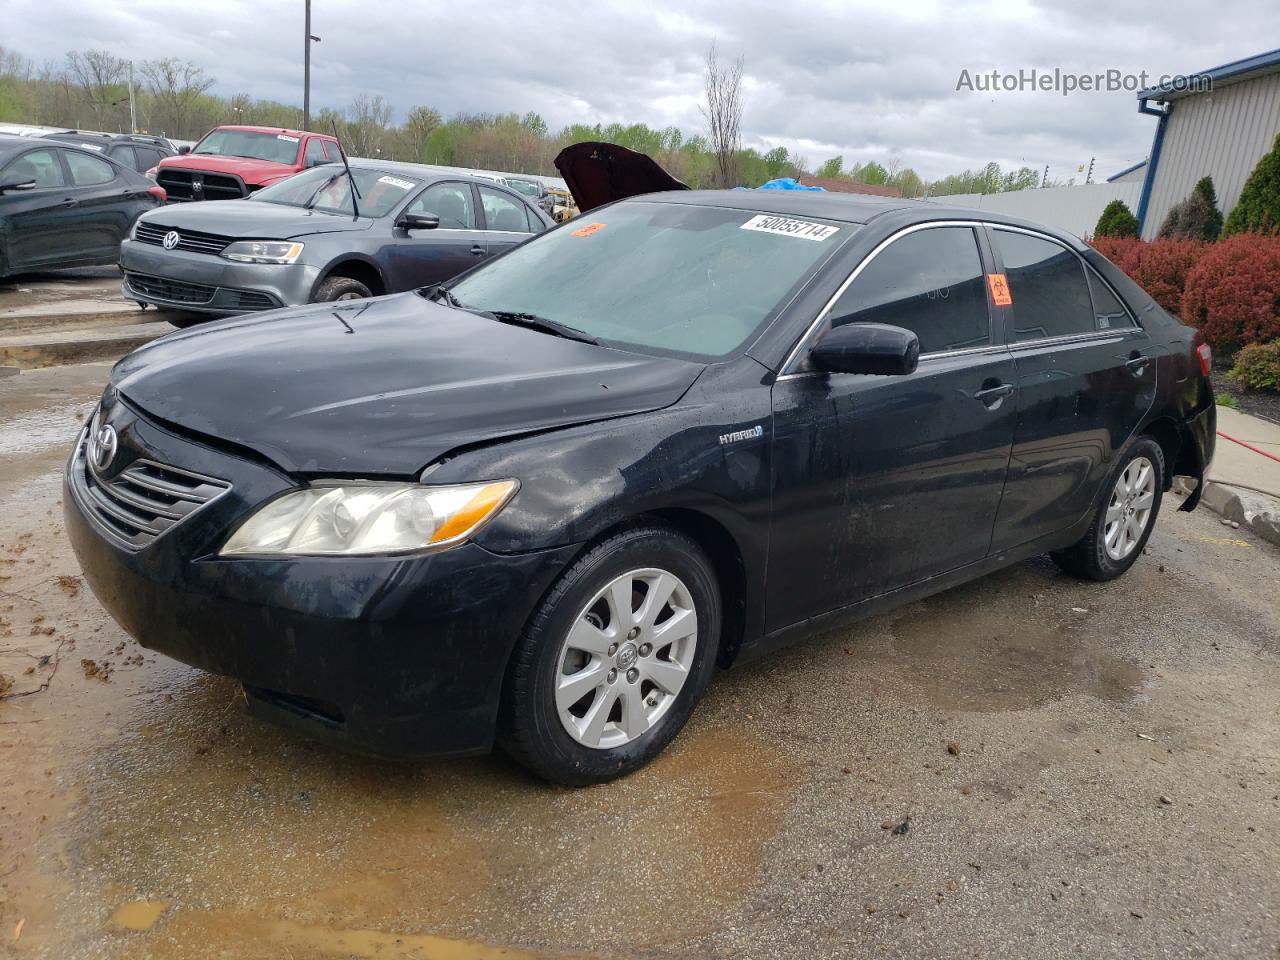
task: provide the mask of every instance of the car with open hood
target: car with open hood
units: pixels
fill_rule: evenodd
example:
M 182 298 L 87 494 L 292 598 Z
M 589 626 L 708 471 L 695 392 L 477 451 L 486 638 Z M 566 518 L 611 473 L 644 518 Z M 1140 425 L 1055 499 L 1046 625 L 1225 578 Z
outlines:
M 442 286 L 377 299 L 290 308 L 172 334 L 124 357 L 66 464 L 65 524 L 87 582 L 108 612 L 144 646 L 242 682 L 252 712 L 353 749 L 405 756 L 473 754 L 499 745 L 537 774 L 563 784 L 597 783 L 632 771 L 659 753 L 688 720 L 715 669 L 780 655 L 787 643 L 1047 552 L 1067 572 L 1092 581 L 1117 578 L 1139 560 L 1175 474 L 1192 478 L 1191 510 L 1213 450 L 1215 413 L 1208 346 L 1095 251 L 1059 231 L 985 212 L 881 198 L 817 193 L 671 191 L 599 206 Z
M 471 178 L 438 172 L 415 164 L 355 160 L 319 166 L 239 200 L 168 206 L 140 219 L 120 248 L 123 296 L 136 302 L 183 311 L 170 316 L 174 325 L 185 326 L 214 317 L 265 311 L 278 307 L 366 298 L 444 281 L 548 228 L 554 222 L 540 208 L 514 192 Z

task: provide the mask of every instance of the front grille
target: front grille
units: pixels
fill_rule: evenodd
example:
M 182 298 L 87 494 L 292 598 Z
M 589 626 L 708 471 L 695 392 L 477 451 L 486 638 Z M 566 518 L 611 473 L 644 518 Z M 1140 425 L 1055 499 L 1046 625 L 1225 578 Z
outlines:
M 161 167 L 157 172 L 157 183 L 166 190 L 169 201 L 180 201 L 234 199 L 246 197 L 249 192 L 244 183 L 237 175 L 210 173 L 179 168 Z
M 190 252 L 216 255 L 232 242 L 233 238 L 183 229 L 178 229 L 139 220 L 135 236 L 138 242 L 162 247 L 165 236 L 171 232 L 177 232 L 179 239 L 174 249 Z
M 269 295 L 258 292 L 248 291 L 233 291 L 227 291 L 229 297 L 228 306 L 233 309 L 256 310 L 270 309 L 277 306 Z
M 171 302 L 190 304 L 208 304 L 216 294 L 217 287 L 127 272 L 126 279 L 131 288 L 144 295 Z
M 88 461 L 87 450 L 89 431 L 85 431 L 77 445 L 71 471 L 71 487 L 80 506 L 112 540 L 128 550 L 139 550 L 230 489 L 230 484 L 225 481 L 147 460 L 137 460 L 111 480 L 100 479 Z

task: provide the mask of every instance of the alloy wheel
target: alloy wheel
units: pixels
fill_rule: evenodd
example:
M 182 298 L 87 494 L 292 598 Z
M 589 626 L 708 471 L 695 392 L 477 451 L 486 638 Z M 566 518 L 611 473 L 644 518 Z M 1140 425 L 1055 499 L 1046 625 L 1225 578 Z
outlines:
M 1124 560 L 1136 548 L 1150 521 L 1155 498 L 1156 476 L 1154 466 L 1148 458 L 1139 456 L 1129 462 L 1117 480 L 1112 492 L 1104 520 L 1104 547 L 1108 556 L 1115 561 Z
M 612 749 L 632 742 L 658 723 L 674 704 L 691 671 L 697 639 L 697 613 L 689 589 L 676 575 L 662 569 L 646 568 L 623 573 L 598 591 L 574 619 L 560 651 L 555 680 L 555 706 L 563 727 L 576 742 L 593 749 Z

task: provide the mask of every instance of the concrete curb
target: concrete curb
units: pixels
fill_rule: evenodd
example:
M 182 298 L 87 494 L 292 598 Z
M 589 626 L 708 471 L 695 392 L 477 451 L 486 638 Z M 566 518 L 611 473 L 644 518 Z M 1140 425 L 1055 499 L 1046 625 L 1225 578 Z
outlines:
M 165 321 L 144 324 L 107 326 L 66 332 L 65 336 L 0 337 L 0 365 L 27 369 L 117 359 L 158 337 L 175 331 Z
M 1261 493 L 1218 482 L 1207 481 L 1201 504 L 1224 518 L 1237 524 L 1273 544 L 1280 545 L 1280 500 Z M 1179 492 L 1190 493 L 1189 485 L 1180 479 L 1174 488 Z

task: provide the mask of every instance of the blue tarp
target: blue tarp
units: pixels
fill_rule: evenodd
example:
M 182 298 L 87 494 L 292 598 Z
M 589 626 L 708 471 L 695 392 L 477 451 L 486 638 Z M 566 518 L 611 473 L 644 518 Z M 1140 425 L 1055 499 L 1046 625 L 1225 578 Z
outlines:
M 824 188 L 816 186 L 807 186 L 800 183 L 795 178 L 779 178 L 767 182 L 756 189 L 763 190 L 792 190 L 825 192 Z

